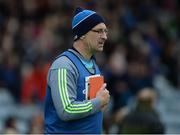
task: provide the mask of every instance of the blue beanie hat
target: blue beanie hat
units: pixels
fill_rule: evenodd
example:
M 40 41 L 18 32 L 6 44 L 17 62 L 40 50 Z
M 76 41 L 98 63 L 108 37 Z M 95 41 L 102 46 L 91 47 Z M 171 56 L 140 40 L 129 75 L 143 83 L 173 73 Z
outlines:
M 72 24 L 72 28 L 74 39 L 74 41 L 78 40 L 81 36 L 85 34 L 89 31 L 95 26 L 100 23 L 104 23 L 104 19 L 99 15 L 95 12 L 91 10 L 83 10 L 82 8 L 78 7 L 75 12 L 75 16 L 73 17 Z

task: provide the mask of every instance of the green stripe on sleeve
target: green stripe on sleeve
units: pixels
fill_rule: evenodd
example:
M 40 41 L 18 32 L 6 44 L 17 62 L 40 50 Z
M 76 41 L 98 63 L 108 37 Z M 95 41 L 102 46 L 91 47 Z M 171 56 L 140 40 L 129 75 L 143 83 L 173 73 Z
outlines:
M 58 69 L 58 84 L 60 95 L 63 105 L 63 106 L 66 112 L 67 111 L 69 113 L 81 113 L 90 111 L 92 109 L 92 105 L 91 102 L 89 102 L 81 104 L 71 104 L 68 94 L 67 89 L 67 77 L 66 79 L 67 74 L 67 70 L 65 69 Z

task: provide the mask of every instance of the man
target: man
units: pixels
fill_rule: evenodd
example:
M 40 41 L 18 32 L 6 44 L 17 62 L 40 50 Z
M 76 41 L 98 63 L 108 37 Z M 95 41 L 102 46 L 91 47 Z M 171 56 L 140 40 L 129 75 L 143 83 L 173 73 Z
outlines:
M 80 8 L 77 8 L 74 16 L 72 22 L 72 27 L 74 38 L 73 48 L 68 50 L 63 53 L 54 61 L 49 70 L 47 82 L 46 98 L 45 105 L 45 133 L 97 133 L 97 134 L 101 133 L 102 127 L 102 112 L 107 105 L 109 101 L 109 93 L 106 88 L 106 84 L 103 84 L 99 91 L 97 92 L 96 97 L 90 100 L 87 100 L 85 94 L 85 77 L 93 75 L 100 74 L 98 67 L 95 62 L 94 53 L 103 51 L 103 47 L 106 39 L 107 39 L 107 30 L 106 26 L 102 17 L 95 12 L 90 10 L 84 10 Z
M 159 115 L 155 108 L 156 93 L 155 92 L 152 88 L 144 88 L 138 93 L 137 98 L 137 103 L 134 109 L 129 112 L 122 120 L 120 127 L 120 130 L 122 130 L 118 133 L 125 134 L 163 134 L 165 133 L 164 126 L 159 117 Z

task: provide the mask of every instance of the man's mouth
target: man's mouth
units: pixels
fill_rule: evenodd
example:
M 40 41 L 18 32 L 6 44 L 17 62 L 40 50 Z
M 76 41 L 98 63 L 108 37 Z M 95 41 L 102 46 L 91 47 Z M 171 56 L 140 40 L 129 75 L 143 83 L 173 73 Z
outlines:
M 100 45 L 104 45 L 104 42 L 99 42 Z

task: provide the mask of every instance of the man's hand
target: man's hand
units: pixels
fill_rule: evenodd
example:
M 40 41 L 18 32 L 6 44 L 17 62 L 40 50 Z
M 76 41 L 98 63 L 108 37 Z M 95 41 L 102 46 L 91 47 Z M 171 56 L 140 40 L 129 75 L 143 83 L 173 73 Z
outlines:
M 100 99 L 101 103 L 101 107 L 104 108 L 105 108 L 105 105 L 106 107 L 109 102 L 110 98 L 109 92 L 106 88 L 106 84 L 105 82 L 97 93 L 96 96 L 97 97 Z
M 106 110 L 108 106 L 108 104 L 104 105 L 101 109 L 102 112 L 106 111 Z

